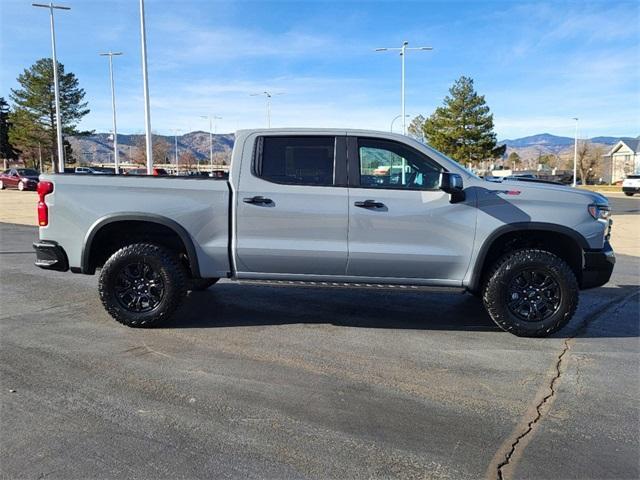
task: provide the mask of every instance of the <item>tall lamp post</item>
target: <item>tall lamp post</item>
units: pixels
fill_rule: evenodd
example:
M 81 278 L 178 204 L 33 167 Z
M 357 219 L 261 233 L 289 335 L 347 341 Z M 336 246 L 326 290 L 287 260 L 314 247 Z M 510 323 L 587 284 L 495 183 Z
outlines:
M 402 116 L 400 115 L 398 115 L 393 118 L 393 119 L 390 126 L 390 132 L 394 133 L 393 132 L 393 128 L 396 121 L 398 119 Z M 405 115 L 406 118 L 410 117 L 410 115 Z
M 141 46 L 144 102 L 145 112 L 146 154 L 146 162 L 147 174 L 150 175 L 153 173 L 153 163 L 152 140 L 150 112 L 149 91 L 148 84 L 147 61 L 146 33 L 145 20 L 144 0 L 139 0 L 140 12 Z
M 64 150 L 62 136 L 62 127 L 60 106 L 59 89 L 57 62 L 55 37 L 54 16 L 53 9 L 64 10 L 70 10 L 70 7 L 67 7 L 59 5 L 54 5 L 52 1 L 48 4 L 42 4 L 34 3 L 31 5 L 35 7 L 48 8 L 50 11 L 50 25 L 52 48 L 52 54 L 54 85 L 54 93 L 56 113 L 57 146 L 58 158 L 58 170 L 60 173 L 64 173 Z
M 114 157 L 115 169 L 115 173 L 119 175 L 119 158 L 117 136 L 116 111 L 115 89 L 114 85 L 113 66 L 113 56 L 118 56 L 122 55 L 122 52 L 114 52 L 110 51 L 108 52 L 98 54 L 101 56 L 109 56 L 109 68 L 111 89 L 112 105 L 113 140 Z
M 174 134 L 174 157 L 175 161 L 176 169 L 179 170 L 178 155 L 178 134 L 183 130 L 179 129 L 171 129 Z
M 578 139 L 578 118 L 574 116 L 573 120 L 575 120 L 575 126 L 574 149 L 574 154 L 573 177 L 573 181 L 572 186 L 575 188 L 577 185 L 577 161 Z
M 273 93 L 266 91 L 250 94 L 250 96 L 259 96 L 264 95 L 266 99 L 266 110 L 267 128 L 271 128 L 271 98 L 275 95 L 284 95 L 284 93 Z
M 222 117 L 214 115 L 204 115 L 200 118 L 208 119 L 209 123 L 209 152 L 210 160 L 211 172 L 213 172 L 213 138 L 214 130 L 217 130 L 217 125 L 214 121 L 218 119 L 222 119 Z
M 376 52 L 387 51 L 399 51 L 401 59 L 401 111 L 403 134 L 406 134 L 406 126 L 405 103 L 405 58 L 407 50 L 433 50 L 433 47 L 408 47 L 409 43 L 408 41 L 404 41 L 401 47 L 384 47 L 375 49 Z

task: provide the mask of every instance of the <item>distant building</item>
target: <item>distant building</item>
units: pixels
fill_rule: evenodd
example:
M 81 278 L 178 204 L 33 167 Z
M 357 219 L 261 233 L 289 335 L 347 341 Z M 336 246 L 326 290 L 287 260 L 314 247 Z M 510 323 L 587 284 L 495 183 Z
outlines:
M 603 155 L 604 163 L 604 176 L 603 178 L 606 183 L 614 183 L 623 180 L 628 174 L 640 174 L 640 138 L 635 139 L 627 139 L 618 141 L 607 154 Z

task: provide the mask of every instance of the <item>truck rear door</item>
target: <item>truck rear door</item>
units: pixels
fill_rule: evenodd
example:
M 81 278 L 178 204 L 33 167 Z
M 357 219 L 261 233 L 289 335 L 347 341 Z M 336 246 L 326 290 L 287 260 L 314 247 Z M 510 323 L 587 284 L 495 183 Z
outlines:
M 348 194 L 346 186 L 346 143 L 344 135 L 256 135 L 251 151 L 244 153 L 236 198 L 236 268 L 238 277 L 258 277 L 271 274 L 298 275 L 345 275 L 347 260 Z

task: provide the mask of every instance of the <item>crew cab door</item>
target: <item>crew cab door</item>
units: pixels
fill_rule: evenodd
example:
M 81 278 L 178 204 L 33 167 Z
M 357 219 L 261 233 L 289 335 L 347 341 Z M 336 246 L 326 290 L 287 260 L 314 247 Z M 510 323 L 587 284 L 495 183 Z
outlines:
M 242 154 L 242 164 L 236 200 L 236 267 L 238 278 L 273 274 L 296 275 L 345 275 L 347 259 L 348 192 L 346 186 L 346 139 L 340 135 L 289 135 L 257 135 L 252 150 Z
M 450 203 L 450 195 L 438 189 L 440 173 L 443 169 L 435 160 L 405 144 L 386 139 L 355 137 L 348 138 L 349 186 L 349 257 L 347 276 L 419 279 L 435 285 L 461 285 L 470 262 L 476 224 L 476 212 L 471 197 L 460 203 Z

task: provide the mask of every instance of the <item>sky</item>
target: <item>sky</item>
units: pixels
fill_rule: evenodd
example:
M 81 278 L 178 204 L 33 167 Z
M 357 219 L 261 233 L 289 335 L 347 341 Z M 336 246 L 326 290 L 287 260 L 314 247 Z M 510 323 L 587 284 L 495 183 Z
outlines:
M 165 134 L 209 129 L 204 115 L 220 116 L 215 125 L 218 133 L 266 126 L 265 97 L 250 95 L 264 90 L 273 92 L 271 121 L 273 127 L 341 127 L 389 130 L 394 117 L 400 114 L 400 58 L 397 52 L 374 52 L 376 47 L 399 47 L 405 39 L 412 46 L 432 46 L 434 51 L 410 51 L 406 57 L 406 113 L 429 116 L 443 100 L 454 81 L 462 75 L 473 77 L 477 92 L 484 95 L 493 115 L 498 139 L 514 138 L 541 133 L 574 136 L 574 116 L 579 118 L 580 136 L 640 136 L 640 2 L 608 1 L 604 2 L 434 1 L 344 1 L 340 2 L 286 1 L 145 0 L 152 131 Z M 111 130 L 111 98 L 107 58 L 97 54 L 111 50 L 125 53 L 114 60 L 119 133 L 141 133 L 145 131 L 138 0 L 58 0 L 72 10 L 55 12 L 58 60 L 78 78 L 91 110 L 79 127 L 104 133 Z M 38 59 L 52 56 L 48 10 L 32 7 L 30 0 L 0 0 L 0 96 L 8 97 L 18 75 Z M 397 119 L 393 128 L 398 132 L 401 122 Z

